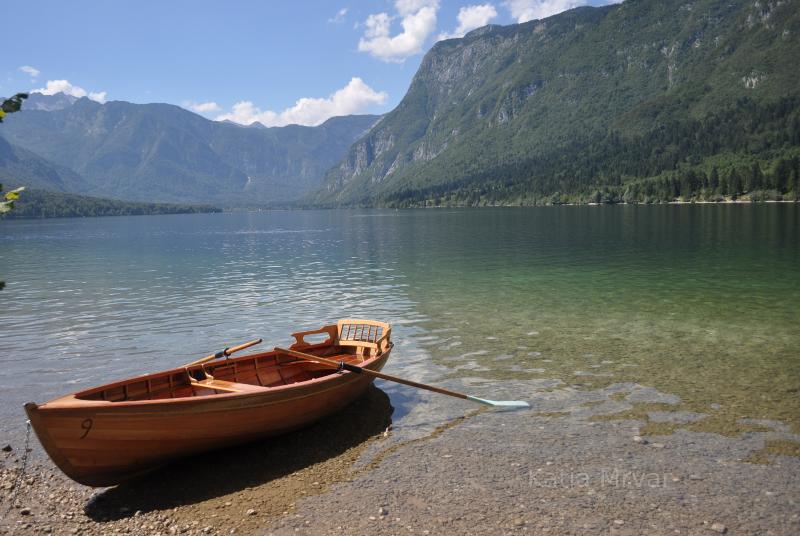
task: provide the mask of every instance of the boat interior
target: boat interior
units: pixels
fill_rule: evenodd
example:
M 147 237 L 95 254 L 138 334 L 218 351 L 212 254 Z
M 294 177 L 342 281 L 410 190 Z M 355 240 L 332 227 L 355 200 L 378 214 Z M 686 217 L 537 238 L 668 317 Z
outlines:
M 235 393 L 263 392 L 272 388 L 299 383 L 334 374 L 338 371 L 325 365 L 302 359 L 276 351 L 271 351 L 234 358 L 214 359 L 224 357 L 221 353 L 186 365 L 182 368 L 139 377 L 78 392 L 75 397 L 82 400 L 98 400 L 114 402 L 172 399 Z M 289 349 L 352 364 L 359 364 L 379 356 L 390 349 L 392 345 L 390 338 L 391 329 L 388 324 L 366 320 L 346 319 L 319 329 L 294 333 L 295 342 Z M 326 337 L 317 343 L 312 339 Z

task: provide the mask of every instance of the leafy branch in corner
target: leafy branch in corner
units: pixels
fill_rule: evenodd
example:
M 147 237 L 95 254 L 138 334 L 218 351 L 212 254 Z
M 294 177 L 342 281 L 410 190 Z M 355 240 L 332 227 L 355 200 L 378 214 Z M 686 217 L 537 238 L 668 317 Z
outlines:
M 4 100 L 0 106 L 0 123 L 2 123 L 4 117 L 8 114 L 20 111 L 23 101 L 30 96 L 26 93 L 17 93 L 16 95 Z M 18 200 L 20 196 L 20 192 L 24 191 L 24 187 L 20 187 L 6 193 L 0 200 L 0 215 L 7 213 L 13 208 L 14 201 Z M 0 194 L 2 194 L 3 187 L 0 183 Z
M 29 95 L 26 93 L 18 93 L 12 97 L 5 99 L 0 107 L 0 123 L 2 122 L 4 117 L 8 114 L 20 111 L 22 104 L 24 99 L 27 99 Z
M 14 201 L 18 200 L 21 192 L 25 190 L 25 187 L 19 187 L 6 193 L 2 196 L 2 200 L 0 200 L 0 215 L 4 214 L 10 211 L 13 207 Z M 0 184 L 0 194 L 2 194 L 2 184 Z
M 28 98 L 28 93 L 17 93 L 16 95 L 4 100 L 0 106 L 0 123 L 2 123 L 4 118 L 7 114 L 20 111 L 23 101 Z M 0 194 L 2 197 L 0 201 L 0 216 L 12 210 L 14 202 L 19 199 L 21 193 L 25 187 L 19 187 L 2 195 L 3 188 L 2 184 L 0 184 Z M 5 287 L 5 282 L 0 281 L 0 291 Z

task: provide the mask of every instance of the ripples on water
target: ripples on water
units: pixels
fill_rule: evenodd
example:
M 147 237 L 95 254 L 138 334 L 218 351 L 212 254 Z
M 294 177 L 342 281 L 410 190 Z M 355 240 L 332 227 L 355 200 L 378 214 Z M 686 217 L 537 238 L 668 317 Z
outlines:
M 453 374 L 467 381 L 556 376 L 568 373 L 620 374 L 611 364 L 637 366 L 654 364 L 679 371 L 691 354 L 736 372 L 733 383 L 743 381 L 743 363 L 761 358 L 725 347 L 726 339 L 738 343 L 742 332 L 760 344 L 765 354 L 783 353 L 785 375 L 797 372 L 798 209 L 790 206 L 564 207 L 525 209 L 280 212 L 1 222 L 0 273 L 9 286 L 0 294 L 0 345 L 5 377 L 2 398 L 4 433 L 16 428 L 24 401 L 39 401 L 107 381 L 175 366 L 241 341 L 263 336 L 266 345 L 289 343 L 289 333 L 352 315 L 392 321 L 397 345 L 389 370 L 429 382 Z

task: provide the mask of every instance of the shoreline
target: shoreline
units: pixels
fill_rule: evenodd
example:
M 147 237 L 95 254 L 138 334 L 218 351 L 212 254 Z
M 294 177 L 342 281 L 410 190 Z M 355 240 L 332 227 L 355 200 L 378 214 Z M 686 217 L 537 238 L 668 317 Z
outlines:
M 94 490 L 69 481 L 47 460 L 35 460 L 29 467 L 17 497 L 17 506 L 0 518 L 0 533 L 27 534 L 279 534 L 467 534 L 584 533 L 637 534 L 754 533 L 795 534 L 800 528 L 798 511 L 800 458 L 776 455 L 766 464 L 745 461 L 771 438 L 794 437 L 774 422 L 770 430 L 733 437 L 682 430 L 666 436 L 639 436 L 643 421 L 593 419 L 621 412 L 636 402 L 664 400 L 668 395 L 634 384 L 619 384 L 595 391 L 537 390 L 533 411 L 477 411 L 460 401 L 425 395 L 393 424 L 387 395 L 377 388 L 342 414 L 270 442 L 252 444 L 180 461 L 143 479 L 112 488 Z M 0 457 L 0 486 L 4 491 L 0 507 L 4 513 L 9 505 L 9 483 L 20 469 L 17 449 Z
M 387 433 L 392 411 L 388 396 L 373 386 L 348 410 L 348 418 L 345 422 L 338 413 L 301 430 L 261 442 L 252 443 L 181 459 L 148 475 L 110 488 L 92 488 L 76 483 L 61 473 L 44 453 L 32 433 L 31 441 L 33 454 L 15 492 L 22 465 L 22 445 L 0 455 L 0 534 L 69 534 L 104 535 L 117 531 L 134 534 L 252 534 L 266 519 L 291 514 L 298 500 L 327 492 L 332 484 L 354 477 L 356 463 L 363 452 Z M 321 437 L 329 439 L 324 443 L 317 441 Z
M 475 208 L 531 208 L 565 206 L 659 206 L 682 205 L 749 205 L 772 204 L 800 204 L 800 200 L 770 200 L 756 201 L 737 199 L 735 200 L 729 199 L 722 201 L 689 200 L 691 201 L 676 200 L 665 202 L 654 202 L 650 203 L 642 202 L 624 202 L 602 203 L 591 202 L 583 203 L 556 203 L 534 204 L 506 204 L 484 205 L 447 205 L 415 206 L 399 208 L 395 210 L 414 209 L 422 208 L 430 209 Z M 389 207 L 373 207 L 376 208 L 385 208 L 391 210 Z
M 451 209 L 516 208 L 534 208 L 564 206 L 657 206 L 680 205 L 748 205 L 777 204 L 800 205 L 800 200 L 768 200 L 752 201 L 748 199 L 726 199 L 722 201 L 690 200 L 691 201 L 676 200 L 665 202 L 624 202 L 602 203 L 591 202 L 581 203 L 508 204 L 466 205 L 417 205 L 406 207 L 372 206 L 366 207 L 317 207 L 249 208 L 228 207 L 206 211 L 166 212 L 145 214 L 109 214 L 87 215 L 69 215 L 26 217 L 12 216 L 7 221 L 33 221 L 62 219 L 107 218 L 130 216 L 154 216 L 208 214 L 226 214 L 303 211 L 330 210 L 368 210 L 372 209 L 383 210 L 436 209 Z

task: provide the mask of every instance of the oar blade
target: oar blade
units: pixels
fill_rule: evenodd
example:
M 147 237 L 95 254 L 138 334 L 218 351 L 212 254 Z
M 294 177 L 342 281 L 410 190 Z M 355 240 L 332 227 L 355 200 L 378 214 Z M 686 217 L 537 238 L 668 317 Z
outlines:
M 318 356 L 294 350 L 275 347 L 275 351 L 299 358 L 308 360 L 323 364 L 332 368 L 341 370 L 344 369 L 356 373 L 366 374 L 373 377 L 439 393 L 461 399 L 466 399 L 475 402 L 495 407 L 514 408 L 529 408 L 530 406 L 526 401 L 499 401 L 484 399 L 445 389 L 393 376 L 380 372 L 328 359 Z
M 518 408 L 529 408 L 530 404 L 524 401 L 498 401 L 479 398 L 467 395 L 467 399 L 472 401 L 491 406 L 495 407 Z

